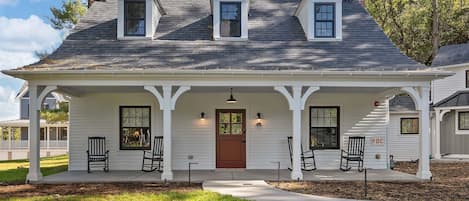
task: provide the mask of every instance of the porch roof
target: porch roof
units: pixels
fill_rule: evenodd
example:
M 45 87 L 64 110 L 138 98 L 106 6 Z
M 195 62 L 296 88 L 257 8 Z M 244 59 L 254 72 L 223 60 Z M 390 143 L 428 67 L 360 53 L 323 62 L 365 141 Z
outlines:
M 458 91 L 453 94 L 437 103 L 433 106 L 434 108 L 447 107 L 454 107 L 465 106 L 469 106 L 469 90 L 461 90 L 463 91 Z

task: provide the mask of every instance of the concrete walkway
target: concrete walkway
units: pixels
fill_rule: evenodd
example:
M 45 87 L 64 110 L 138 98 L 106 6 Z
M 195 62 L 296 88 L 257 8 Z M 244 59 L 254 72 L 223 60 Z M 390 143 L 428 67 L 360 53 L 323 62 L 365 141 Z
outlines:
M 346 199 L 329 198 L 325 197 L 309 195 L 301 194 L 290 192 L 284 191 L 273 187 L 269 185 L 265 182 L 260 180 L 227 180 L 221 181 L 210 180 L 203 182 L 203 189 L 206 190 L 232 196 L 249 200 L 262 201 L 346 201 Z

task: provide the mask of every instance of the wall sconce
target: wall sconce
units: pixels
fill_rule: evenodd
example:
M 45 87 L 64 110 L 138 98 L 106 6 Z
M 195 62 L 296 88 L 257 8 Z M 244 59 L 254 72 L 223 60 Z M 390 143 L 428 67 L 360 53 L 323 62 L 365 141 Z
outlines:
M 258 127 L 262 127 L 263 126 L 262 121 L 262 114 L 260 113 L 255 114 L 257 115 L 257 120 L 256 118 L 257 121 L 256 126 Z
M 205 120 L 205 113 L 203 112 L 200 113 L 200 118 L 201 120 Z

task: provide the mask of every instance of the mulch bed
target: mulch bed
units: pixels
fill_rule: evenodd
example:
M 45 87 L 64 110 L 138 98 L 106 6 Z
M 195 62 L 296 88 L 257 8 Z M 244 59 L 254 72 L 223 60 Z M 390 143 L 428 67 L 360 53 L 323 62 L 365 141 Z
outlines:
M 431 169 L 433 176 L 433 180 L 428 182 L 368 182 L 368 196 L 364 197 L 364 182 L 334 182 L 330 181 L 320 182 L 281 182 L 279 188 L 300 193 L 342 198 L 357 199 L 386 200 L 469 200 L 469 162 L 456 162 L 454 163 L 431 163 Z M 411 174 L 415 174 L 417 170 L 417 163 L 402 162 L 396 164 L 395 170 L 405 172 Z M 271 185 L 276 185 L 276 182 L 272 182 Z
M 129 193 L 149 192 L 154 193 L 173 191 L 174 192 L 184 192 L 202 189 L 201 184 L 175 183 L 110 183 L 108 184 L 75 184 L 53 185 L 44 184 L 36 185 L 29 185 L 25 184 L 21 185 L 14 185 L 0 186 L 0 201 L 2 198 L 15 197 L 45 196 L 48 195 L 99 195 Z

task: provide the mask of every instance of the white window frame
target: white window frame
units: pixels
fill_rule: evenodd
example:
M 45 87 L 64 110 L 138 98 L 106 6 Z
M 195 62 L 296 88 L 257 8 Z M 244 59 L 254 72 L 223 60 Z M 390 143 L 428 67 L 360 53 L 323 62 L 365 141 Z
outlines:
M 459 113 L 462 112 L 469 112 L 469 109 L 464 109 L 466 110 L 455 110 L 455 134 L 458 135 L 469 135 L 469 130 L 459 130 Z
M 310 3 L 308 3 L 308 24 L 309 24 L 307 32 L 307 37 L 309 41 L 342 41 L 342 0 L 310 0 Z M 315 35 L 315 4 L 317 3 L 331 3 L 335 4 L 335 37 L 331 38 L 316 38 Z
M 248 40 L 248 21 L 249 5 L 249 1 L 247 0 L 213 0 L 213 7 L 212 5 L 213 11 L 212 10 L 213 16 L 213 36 L 214 40 L 218 40 L 239 41 L 243 41 Z M 220 6 L 221 2 L 236 2 L 241 3 L 241 37 L 222 37 L 220 34 Z
M 130 40 L 153 39 L 154 31 L 153 18 L 152 13 L 153 15 L 153 4 L 154 4 L 153 0 L 142 0 L 142 2 L 145 2 L 145 35 L 143 36 L 126 36 L 125 33 L 125 1 L 127 0 L 119 0 L 118 3 L 118 13 L 117 34 L 117 39 L 120 40 Z

